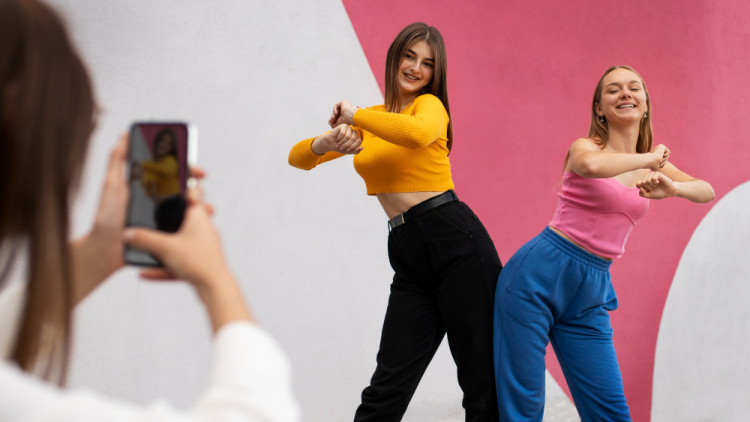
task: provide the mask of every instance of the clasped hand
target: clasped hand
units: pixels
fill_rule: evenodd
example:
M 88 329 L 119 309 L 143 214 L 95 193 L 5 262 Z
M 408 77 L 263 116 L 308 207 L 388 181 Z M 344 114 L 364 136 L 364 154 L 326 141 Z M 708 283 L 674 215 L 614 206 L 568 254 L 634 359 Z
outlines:
M 653 171 L 657 171 L 665 166 L 669 159 L 670 151 L 664 144 L 660 144 L 653 148 L 651 153 L 656 157 L 654 165 L 651 169 Z
M 332 151 L 344 154 L 357 154 L 363 150 L 360 132 L 349 125 L 354 109 L 348 101 L 344 100 L 334 105 L 331 117 L 328 122 L 333 129 L 327 133 L 320 136 L 314 140 L 311 147 L 315 154 L 322 155 L 328 152 Z
M 334 105 L 333 109 L 332 114 L 328 122 L 332 129 L 342 124 L 353 124 L 353 114 L 355 111 L 355 107 L 352 106 L 350 102 L 346 100 L 343 100 Z
M 664 144 L 660 144 L 654 148 L 652 152 L 658 159 L 658 167 L 650 169 L 653 170 L 635 185 L 639 190 L 639 196 L 650 199 L 662 199 L 677 195 L 678 184 L 658 170 L 662 168 L 667 164 L 670 153 L 670 151 Z

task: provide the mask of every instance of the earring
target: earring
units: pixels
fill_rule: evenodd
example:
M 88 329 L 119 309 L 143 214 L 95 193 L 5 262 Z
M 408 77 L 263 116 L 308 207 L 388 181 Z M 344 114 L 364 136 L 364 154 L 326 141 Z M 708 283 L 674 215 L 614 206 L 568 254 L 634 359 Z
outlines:
M 645 112 L 643 117 L 645 120 L 648 116 L 647 112 Z
M 598 118 L 598 119 L 600 123 L 604 123 L 605 122 L 605 118 L 603 116 L 599 115 Z

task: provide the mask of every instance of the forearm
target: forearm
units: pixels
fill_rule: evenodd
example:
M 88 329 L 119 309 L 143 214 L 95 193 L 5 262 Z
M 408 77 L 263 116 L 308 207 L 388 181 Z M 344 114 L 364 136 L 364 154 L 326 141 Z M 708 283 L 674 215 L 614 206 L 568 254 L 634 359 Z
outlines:
M 310 149 L 315 155 L 320 156 L 332 151 L 328 144 L 325 141 L 325 135 L 327 134 L 322 134 L 314 139 L 310 144 Z
M 72 242 L 70 246 L 72 269 L 72 276 L 74 288 L 73 296 L 74 304 L 78 304 L 92 291 L 98 286 L 118 268 L 113 267 L 108 259 L 102 259 L 102 250 L 97 243 L 96 237 L 90 233 L 85 236 Z
M 698 179 L 682 182 L 674 182 L 677 187 L 675 194 L 675 196 L 689 200 L 696 203 L 705 203 L 714 199 L 715 195 L 714 191 L 711 185 L 705 181 Z
M 238 284 L 228 270 L 217 270 L 216 273 L 211 275 L 212 280 L 202 284 L 208 287 L 198 289 L 198 293 L 201 299 L 204 303 L 208 312 L 214 332 L 218 332 L 222 327 L 229 323 L 236 321 L 254 321 L 254 320 L 244 300 Z
M 313 138 L 309 138 L 299 142 L 291 149 L 288 158 L 288 163 L 292 166 L 304 170 L 309 170 L 320 164 L 345 155 L 334 151 L 325 151 L 319 144 L 317 148 L 314 144 L 316 141 L 320 142 L 325 134 Z M 315 151 L 319 146 L 321 153 Z
M 615 153 L 585 152 L 572 161 L 571 165 L 574 172 L 582 176 L 590 178 L 607 178 L 616 176 L 620 174 L 639 169 L 650 168 L 654 165 L 655 158 L 651 153 L 639 154 Z

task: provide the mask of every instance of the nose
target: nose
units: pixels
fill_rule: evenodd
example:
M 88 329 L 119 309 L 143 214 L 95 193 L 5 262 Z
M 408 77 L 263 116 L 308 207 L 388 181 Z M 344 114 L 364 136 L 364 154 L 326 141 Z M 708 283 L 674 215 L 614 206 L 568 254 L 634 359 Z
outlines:
M 410 69 L 413 73 L 417 73 L 420 69 L 420 65 L 421 63 L 415 60 L 411 64 Z

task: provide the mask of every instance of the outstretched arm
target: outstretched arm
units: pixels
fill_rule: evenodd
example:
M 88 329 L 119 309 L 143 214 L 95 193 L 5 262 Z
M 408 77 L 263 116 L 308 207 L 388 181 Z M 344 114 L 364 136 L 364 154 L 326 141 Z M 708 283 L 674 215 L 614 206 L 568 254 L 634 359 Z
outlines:
M 345 124 L 341 124 L 330 131 L 323 134 L 315 138 L 306 139 L 297 143 L 292 149 L 289 154 L 288 161 L 291 166 L 305 170 L 309 170 L 323 163 L 340 157 L 347 154 L 357 154 L 363 150 L 361 146 L 362 139 L 362 135 L 360 131 Z

